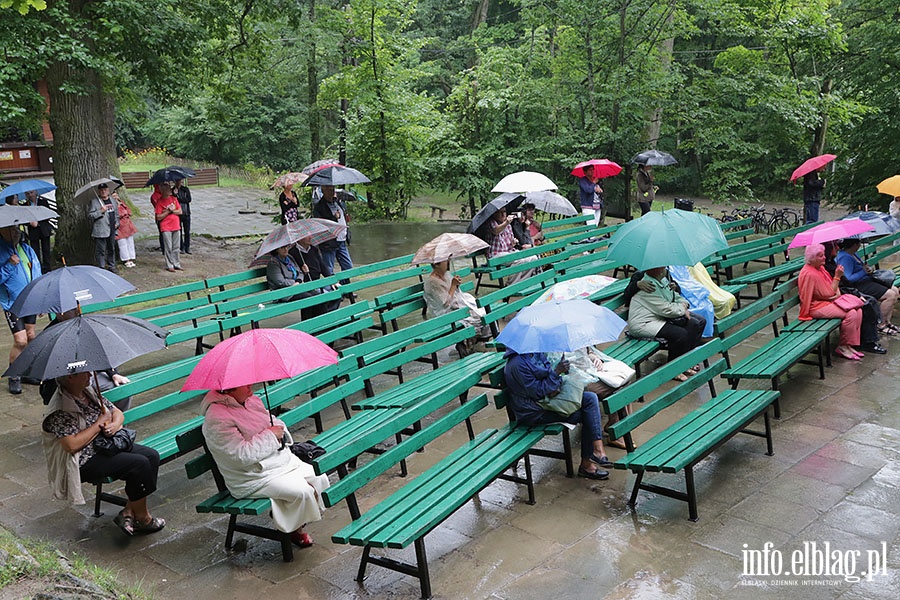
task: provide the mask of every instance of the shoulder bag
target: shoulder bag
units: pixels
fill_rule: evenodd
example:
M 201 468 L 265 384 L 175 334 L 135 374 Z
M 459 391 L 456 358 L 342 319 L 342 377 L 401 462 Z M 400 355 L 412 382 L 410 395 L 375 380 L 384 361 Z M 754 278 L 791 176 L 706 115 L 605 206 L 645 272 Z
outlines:
M 95 451 L 102 455 L 111 456 L 123 452 L 128 452 L 132 450 L 136 436 L 136 430 L 126 428 L 122 427 L 115 434 L 109 437 L 99 435 L 94 439 L 93 444 Z

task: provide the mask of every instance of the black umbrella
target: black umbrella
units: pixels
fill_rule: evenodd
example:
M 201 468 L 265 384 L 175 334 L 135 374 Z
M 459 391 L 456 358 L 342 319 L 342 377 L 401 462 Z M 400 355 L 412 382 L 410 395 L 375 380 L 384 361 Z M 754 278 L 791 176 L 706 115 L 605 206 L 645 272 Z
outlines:
M 305 181 L 303 182 L 302 186 L 330 186 L 345 185 L 359 183 L 368 183 L 372 181 L 356 169 L 339 165 L 332 165 L 321 168 Z
M 56 212 L 44 206 L 20 205 L 10 205 L 0 204 L 0 227 L 16 226 L 25 224 L 34 221 L 41 221 L 59 217 Z
M 502 209 L 509 211 L 516 210 L 525 199 L 525 195 L 514 193 L 503 193 L 492 200 L 479 211 L 473 218 L 467 229 L 467 233 L 473 234 L 493 217 L 496 212 Z
M 82 265 L 56 269 L 30 282 L 20 293 L 9 312 L 19 317 L 49 313 L 62 313 L 82 305 L 110 301 L 124 293 L 136 289 L 128 281 L 117 275 L 95 266 Z
M 343 166 L 335 159 L 326 158 L 326 159 L 319 160 L 309 164 L 302 169 L 301 172 L 309 176 L 326 166 Z
M 74 198 L 74 202 L 86 205 L 90 203 L 94 198 L 98 197 L 96 189 L 100 184 L 106 184 L 113 190 L 123 186 L 124 182 L 120 179 L 116 177 L 104 177 L 92 181 L 78 189 L 75 193 Z
M 153 185 L 165 182 L 170 182 L 193 177 L 197 174 L 193 169 L 182 166 L 168 166 L 154 172 L 143 187 L 149 187 Z
M 678 161 L 670 154 L 653 149 L 636 154 L 631 160 L 631 163 L 636 164 L 641 164 L 653 166 L 667 166 L 677 164 Z
M 80 372 L 90 372 L 117 367 L 135 357 L 164 348 L 167 331 L 145 320 L 123 315 L 90 315 L 79 316 L 47 328 L 34 338 L 6 371 L 2 377 L 31 377 L 35 379 L 44 380 Z

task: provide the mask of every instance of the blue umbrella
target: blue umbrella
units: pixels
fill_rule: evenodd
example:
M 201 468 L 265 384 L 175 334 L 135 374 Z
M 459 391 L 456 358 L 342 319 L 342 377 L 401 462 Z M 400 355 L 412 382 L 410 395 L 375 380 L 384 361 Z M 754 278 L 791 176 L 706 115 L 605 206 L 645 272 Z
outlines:
M 878 211 L 856 211 L 838 220 L 847 220 L 857 218 L 864 222 L 873 226 L 874 230 L 855 235 L 851 237 L 860 239 L 891 234 L 900 230 L 900 221 L 893 218 L 890 214 Z
M 56 269 L 33 280 L 21 291 L 10 309 L 11 313 L 21 317 L 49 313 L 62 313 L 82 305 L 110 301 L 124 293 L 136 289 L 133 285 L 121 277 L 95 266 L 81 265 Z
M 617 340 L 627 323 L 612 311 L 607 308 L 598 306 L 587 300 L 577 299 L 557 303 L 551 302 L 533 305 L 522 309 L 497 337 L 497 342 L 518 353 L 555 352 L 570 352 L 593 345 Z
M 13 196 L 22 196 L 24 199 L 24 193 L 30 191 L 35 191 L 40 195 L 58 188 L 53 184 L 42 180 L 34 179 L 20 181 L 5 188 L 0 193 L 0 201 L 5 202 L 6 198 Z

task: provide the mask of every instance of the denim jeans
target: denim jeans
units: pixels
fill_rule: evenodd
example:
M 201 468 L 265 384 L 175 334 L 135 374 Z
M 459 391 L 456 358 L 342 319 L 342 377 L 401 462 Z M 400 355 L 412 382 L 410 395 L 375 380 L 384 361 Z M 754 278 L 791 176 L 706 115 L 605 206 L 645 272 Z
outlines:
M 582 397 L 581 408 L 567 417 L 561 414 L 545 410 L 542 416 L 532 424 L 537 425 L 558 422 L 565 422 L 571 424 L 582 423 L 581 438 L 581 458 L 589 458 L 593 453 L 593 442 L 602 439 L 602 432 L 601 415 L 598 397 L 595 393 L 585 391 Z
M 337 248 L 328 248 L 320 247 L 320 251 L 322 258 L 322 266 L 323 276 L 326 277 L 334 274 L 335 258 L 340 265 L 342 272 L 352 268 L 353 264 L 350 255 L 349 250 L 345 241 L 337 241 Z M 347 279 L 339 281 L 342 285 L 350 282 Z

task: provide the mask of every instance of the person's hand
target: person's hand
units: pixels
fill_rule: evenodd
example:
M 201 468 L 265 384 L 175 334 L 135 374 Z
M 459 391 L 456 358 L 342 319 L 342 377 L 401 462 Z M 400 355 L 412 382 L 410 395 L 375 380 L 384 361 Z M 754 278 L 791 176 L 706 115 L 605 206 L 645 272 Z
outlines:
M 874 272 L 874 268 L 872 266 L 868 265 L 864 265 L 864 271 L 868 274 L 870 274 Z
M 275 436 L 277 440 L 281 441 L 284 436 L 284 427 L 280 424 L 274 424 L 267 429 L 272 432 Z
M 672 281 L 671 281 L 668 286 L 671 291 L 673 291 L 677 292 L 678 290 L 678 286 L 676 282 Z
M 112 380 L 115 385 L 118 386 L 130 383 L 130 379 L 124 376 L 117 373 L 112 374 Z
M 689 320 L 690 320 L 691 315 L 689 310 L 687 309 L 685 309 L 684 317 Z
M 16 254 L 12 254 L 9 259 L 9 260 L 12 264 L 16 265 L 20 264 L 20 260 L 18 255 Z
M 649 282 L 641 280 L 636 284 L 639 290 L 648 293 L 652 293 L 654 289 L 653 284 Z
M 458 275 L 454 275 L 451 280 L 451 285 L 458 287 L 461 285 L 462 281 L 461 277 Z
M 309 273 L 309 269 L 307 265 L 307 264 L 304 263 L 301 267 L 301 271 L 308 274 Z
M 34 221 L 29 222 L 29 224 L 30 227 L 34 228 L 38 227 L 38 222 Z
M 591 353 L 588 355 L 591 362 L 597 370 L 603 370 L 603 361 L 596 354 Z
M 568 373 L 569 369 L 569 361 L 565 359 L 561 359 L 554 369 L 554 372 L 559 375 Z
M 834 278 L 838 279 L 842 278 L 844 274 L 844 269 L 842 265 L 838 265 L 836 268 Z
M 507 215 L 506 220 L 507 223 L 510 223 L 516 218 L 515 215 Z

